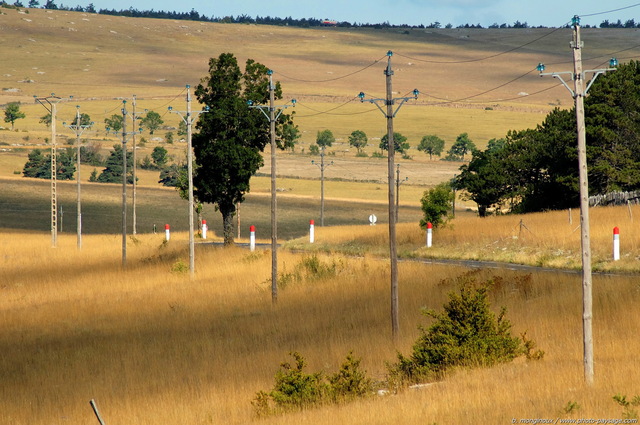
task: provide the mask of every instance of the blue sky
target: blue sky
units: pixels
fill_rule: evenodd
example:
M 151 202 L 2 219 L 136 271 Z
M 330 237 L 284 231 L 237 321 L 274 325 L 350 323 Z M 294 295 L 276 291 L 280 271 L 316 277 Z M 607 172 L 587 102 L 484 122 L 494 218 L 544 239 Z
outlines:
M 174 10 L 184 12 L 194 9 L 209 17 L 214 16 L 219 17 L 231 15 L 267 16 L 329 19 L 362 23 L 378 23 L 387 21 L 393 24 L 426 25 L 436 21 L 446 24 L 480 24 L 485 27 L 494 23 L 505 23 L 512 24 L 516 21 L 526 22 L 532 25 L 559 26 L 570 21 L 575 14 L 582 15 L 582 24 L 597 25 L 605 19 L 612 21 L 634 19 L 640 23 L 640 4 L 633 0 L 604 2 L 600 0 L 545 0 L 531 1 L 509 0 L 324 0 L 320 1 L 296 0 L 216 0 L 204 2 L 192 1 L 178 2 L 165 0 L 92 0 L 96 9 L 105 8 L 126 9 L 132 6 L 140 10 Z M 84 0 L 66 0 L 57 2 L 58 4 L 87 6 L 91 1 Z M 592 16 L 587 15 L 599 13 L 636 5 L 637 6 L 609 13 Z

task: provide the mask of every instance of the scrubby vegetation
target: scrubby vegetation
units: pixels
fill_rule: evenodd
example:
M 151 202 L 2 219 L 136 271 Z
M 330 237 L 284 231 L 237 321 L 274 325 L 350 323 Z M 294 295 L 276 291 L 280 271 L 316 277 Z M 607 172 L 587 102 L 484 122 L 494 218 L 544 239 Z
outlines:
M 342 403 L 358 397 L 363 397 L 371 394 L 373 390 L 373 382 L 360 367 L 361 360 L 357 358 L 350 352 L 341 366 L 339 371 L 326 377 L 322 372 L 305 373 L 306 362 L 303 356 L 296 352 L 289 353 L 295 359 L 295 365 L 285 361 L 280 365 L 281 369 L 275 374 L 275 383 L 271 392 L 259 391 L 252 402 L 257 416 L 264 416 L 307 408 L 316 405 L 331 403 Z
M 429 328 L 420 327 L 421 335 L 413 346 L 412 353 L 408 356 L 398 353 L 398 363 L 390 365 L 390 381 L 398 385 L 439 379 L 449 369 L 461 366 L 489 366 L 510 361 L 517 357 L 525 354 L 525 347 L 520 339 L 512 335 L 510 322 L 505 318 L 506 308 L 502 308 L 497 316 L 491 311 L 488 299 L 488 292 L 496 282 L 501 282 L 502 278 L 494 277 L 484 281 L 478 280 L 478 271 L 472 271 L 457 277 L 455 281 L 458 291 L 449 293 L 449 300 L 441 314 L 431 310 L 424 310 L 423 314 L 436 320 Z M 541 358 L 543 353 L 539 351 L 533 354 L 531 352 L 535 345 L 532 341 L 527 341 L 527 352 L 529 358 Z

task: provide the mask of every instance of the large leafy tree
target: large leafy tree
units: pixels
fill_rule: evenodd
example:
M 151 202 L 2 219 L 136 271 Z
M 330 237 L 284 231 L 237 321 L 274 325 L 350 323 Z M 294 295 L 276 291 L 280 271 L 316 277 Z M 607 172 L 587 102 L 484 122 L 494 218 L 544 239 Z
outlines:
M 160 114 L 154 111 L 148 111 L 145 117 L 141 119 L 141 124 L 151 133 L 149 134 L 154 134 L 155 131 L 159 129 L 164 122 Z
M 15 121 L 19 119 L 23 119 L 27 116 L 20 110 L 20 104 L 17 102 L 10 102 L 5 108 L 5 112 L 4 121 L 7 123 L 11 123 L 11 130 L 13 131 L 15 127 Z
M 431 161 L 434 154 L 439 157 L 444 149 L 445 141 L 439 137 L 435 135 L 425 135 L 421 140 L 417 148 L 420 151 L 422 151 L 429 155 Z
M 461 133 L 456 139 L 456 140 L 449 150 L 448 152 L 449 156 L 449 159 L 455 159 L 464 160 L 464 158 L 467 153 L 471 153 L 476 150 L 475 143 L 469 138 L 468 133 Z
M 80 116 L 80 121 L 79 125 L 84 126 L 92 126 L 93 123 L 89 114 L 85 113 L 81 113 Z M 75 126 L 78 125 L 78 118 L 76 114 L 73 119 L 71 123 L 71 125 Z M 50 119 L 49 117 L 49 121 L 50 123 Z
M 298 141 L 302 136 L 298 126 L 292 123 L 287 123 L 282 126 L 282 132 L 280 136 L 277 141 L 279 149 L 289 149 L 293 152 Z
M 429 222 L 436 228 L 442 225 L 452 217 L 452 207 L 455 195 L 449 182 L 444 182 L 424 192 L 421 201 L 421 208 L 424 215 L 420 222 L 420 228 L 426 228 Z
M 121 130 L 123 126 L 123 116 L 118 114 L 113 114 L 112 116 L 104 119 L 105 127 L 106 130 L 109 131 L 117 132 Z
M 332 145 L 334 141 L 335 143 L 335 138 L 333 134 L 330 129 L 326 129 L 317 132 L 316 143 L 319 147 L 324 148 L 333 146 Z
M 410 147 L 409 143 L 407 142 L 407 138 L 400 133 L 394 132 L 393 135 L 395 152 L 404 154 Z M 387 151 L 389 147 L 388 134 L 384 134 L 381 138 L 381 141 L 378 147 L 382 150 Z
M 243 201 L 245 194 L 250 188 L 250 179 L 263 164 L 262 151 L 270 141 L 269 122 L 259 110 L 250 108 L 247 103 L 250 99 L 256 104 L 267 104 L 269 100 L 269 80 L 267 67 L 251 59 L 247 60 L 244 72 L 242 72 L 234 55 L 230 53 L 223 53 L 219 57 L 209 59 L 209 73 L 196 88 L 195 93 L 200 103 L 209 106 L 209 112 L 200 115 L 193 138 L 193 144 L 197 166 L 197 171 L 194 176 L 195 194 L 200 202 L 213 203 L 222 215 L 224 240 L 225 244 L 233 244 L 233 219 L 236 209 L 236 204 Z M 289 115 L 282 114 L 278 121 L 277 130 L 281 137 L 283 124 L 292 124 Z M 281 84 L 275 83 L 274 94 L 278 100 L 282 97 Z
M 367 146 L 368 139 L 366 133 L 360 130 L 355 130 L 350 134 L 349 138 L 349 142 L 350 146 L 356 147 L 358 153 L 362 153 L 363 149 Z

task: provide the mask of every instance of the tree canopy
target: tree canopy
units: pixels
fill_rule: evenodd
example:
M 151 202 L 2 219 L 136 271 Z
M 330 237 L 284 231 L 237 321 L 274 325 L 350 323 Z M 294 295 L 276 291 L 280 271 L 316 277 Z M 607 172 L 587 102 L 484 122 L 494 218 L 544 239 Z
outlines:
M 15 121 L 19 119 L 23 119 L 27 116 L 20 110 L 20 104 L 17 102 L 12 102 L 7 104 L 5 108 L 5 112 L 4 121 L 7 123 L 11 123 L 11 130 L 13 131 L 15 128 Z
M 213 203 L 222 215 L 224 239 L 226 244 L 233 243 L 233 226 L 232 219 L 236 209 L 236 204 L 243 201 L 245 193 L 250 190 L 250 179 L 263 164 L 261 152 L 270 141 L 270 126 L 263 113 L 255 108 L 250 108 L 246 101 L 252 100 L 256 105 L 269 103 L 269 85 L 268 68 L 252 59 L 248 59 L 242 72 L 234 55 L 230 53 L 222 53 L 219 57 L 209 59 L 209 74 L 203 78 L 194 92 L 201 104 L 209 106 L 209 112 L 200 115 L 193 138 L 193 144 L 197 166 L 197 170 L 194 176 L 195 193 L 199 201 Z M 291 116 L 282 113 L 277 123 L 276 131 L 281 137 L 283 124 L 291 124 Z M 274 95 L 277 100 L 283 96 L 280 83 L 275 83 Z
M 420 151 L 424 152 L 429 155 L 431 161 L 434 154 L 439 157 L 444 149 L 445 141 L 439 137 L 435 135 L 425 135 L 421 140 L 417 148 Z
M 490 208 L 506 208 L 511 211 L 527 212 L 574 207 L 578 205 L 579 197 L 575 109 L 567 110 L 554 109 L 536 129 L 509 132 L 505 138 L 496 140 L 483 152 L 474 152 L 470 163 L 462 167 L 455 183 L 456 187 L 467 190 L 468 197 L 477 203 L 480 215 L 485 215 Z M 640 108 L 640 62 L 632 61 L 619 66 L 617 70 L 598 77 L 585 100 L 585 114 L 589 187 L 590 194 L 599 194 L 619 190 L 630 191 L 640 189 L 640 118 L 637 112 Z
M 44 179 L 51 179 L 51 153 L 45 155 L 43 151 L 39 149 L 33 149 L 28 155 L 28 159 L 23 168 L 23 176 L 28 177 Z M 68 148 L 56 153 L 56 178 L 59 180 L 73 180 L 76 169 L 75 162 L 75 153 L 73 148 Z
M 367 145 L 368 139 L 366 133 L 360 130 L 355 130 L 350 134 L 349 139 L 349 144 L 357 149 L 360 154 Z
M 464 161 L 464 158 L 467 153 L 472 153 L 477 149 L 475 143 L 469 138 L 468 133 L 464 132 L 457 136 L 456 140 L 447 153 L 449 154 L 447 159 L 452 160 L 460 160 Z
M 160 114 L 154 111 L 148 111 L 145 117 L 141 118 L 141 125 L 148 130 L 150 134 L 154 134 L 155 131 L 159 129 L 164 122 Z
M 123 116 L 119 114 L 113 114 L 112 116 L 104 119 L 105 127 L 106 130 L 109 131 L 117 132 L 121 130 L 123 126 Z
M 105 167 L 96 180 L 102 183 L 121 183 L 123 179 L 123 152 L 122 145 L 118 144 L 115 144 L 110 155 L 106 160 Z M 133 157 L 132 152 L 127 151 L 127 183 L 133 184 Z
M 393 135 L 395 152 L 402 153 L 404 154 L 410 147 L 409 143 L 407 142 L 407 138 L 400 133 L 394 132 Z M 382 150 L 387 151 L 389 147 L 388 134 L 386 134 L 381 137 L 381 141 L 378 147 Z
M 333 134 L 330 129 L 326 129 L 317 132 L 316 143 L 319 147 L 324 148 L 332 146 L 333 142 L 335 142 L 335 138 Z

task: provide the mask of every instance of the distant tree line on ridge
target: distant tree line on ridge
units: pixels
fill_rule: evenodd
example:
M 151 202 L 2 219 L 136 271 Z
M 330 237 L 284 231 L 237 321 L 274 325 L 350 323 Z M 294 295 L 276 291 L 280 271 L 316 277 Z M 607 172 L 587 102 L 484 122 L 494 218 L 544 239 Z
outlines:
M 315 27 L 328 26 L 373 28 L 377 29 L 390 28 L 422 29 L 427 28 L 454 28 L 450 23 L 443 25 L 437 21 L 428 24 L 412 25 L 405 24 L 395 25 L 388 22 L 378 23 L 363 23 L 343 21 L 329 21 L 328 19 L 304 18 L 299 19 L 290 17 L 283 18 L 267 16 L 263 17 L 259 16 L 253 17 L 245 14 L 236 16 L 208 17 L 192 8 L 190 12 L 182 12 L 157 10 L 139 10 L 133 7 L 119 10 L 113 9 L 96 9 L 92 2 L 87 7 L 79 6 L 74 7 L 56 4 L 54 0 L 48 0 L 41 2 L 37 0 L 22 1 L 16 0 L 12 5 L 5 1 L 0 1 L 0 7 L 10 8 L 21 7 L 38 8 L 93 13 L 116 16 L 196 21 L 224 23 L 239 23 L 263 25 L 304 27 Z M 640 23 L 635 23 L 634 18 L 624 22 L 620 20 L 613 22 L 606 20 L 599 25 L 600 28 L 640 28 Z M 502 23 L 503 24 L 494 23 L 486 27 L 490 29 L 525 28 L 548 28 L 544 26 L 531 26 L 526 22 L 517 21 L 512 24 Z M 467 24 L 457 25 L 455 28 L 486 28 L 480 24 Z M 590 25 L 582 25 L 586 28 L 590 28 Z M 565 25 L 569 27 L 569 22 Z

